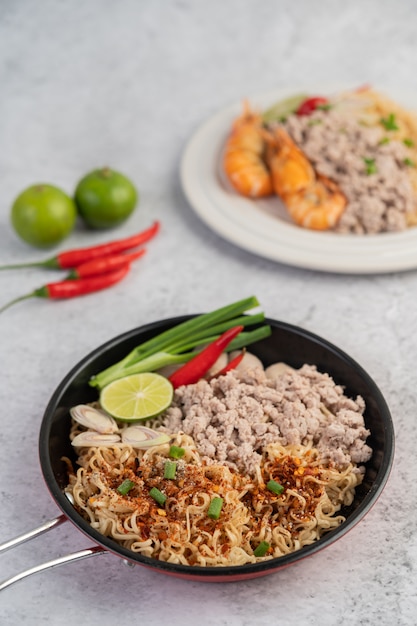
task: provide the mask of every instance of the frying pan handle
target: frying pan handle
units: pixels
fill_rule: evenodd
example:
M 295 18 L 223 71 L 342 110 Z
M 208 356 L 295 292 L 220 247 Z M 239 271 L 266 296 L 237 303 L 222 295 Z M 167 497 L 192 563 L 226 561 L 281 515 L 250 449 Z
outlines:
M 68 518 L 64 515 L 60 515 L 60 516 L 48 521 L 42 525 L 15 538 L 1 544 L 0 545 L 0 553 L 4 552 L 31 539 L 40 535 L 65 522 Z
M 90 548 L 66 555 L 44 563 L 26 570 L 10 578 L 5 580 L 0 583 L 0 591 L 17 582 L 24 578 L 36 573 L 62 565 L 98 555 L 108 553 L 105 549 L 98 546 L 95 546 Z

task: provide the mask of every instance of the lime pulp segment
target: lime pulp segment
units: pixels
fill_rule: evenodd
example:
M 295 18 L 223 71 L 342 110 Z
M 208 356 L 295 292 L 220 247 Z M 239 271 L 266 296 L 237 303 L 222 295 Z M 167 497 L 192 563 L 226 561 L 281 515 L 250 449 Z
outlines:
M 169 380 L 157 373 L 142 373 L 129 376 L 114 381 L 101 390 L 100 401 L 103 409 L 116 418 L 127 421 L 145 420 L 158 415 L 166 409 L 171 403 L 173 395 L 173 387 Z

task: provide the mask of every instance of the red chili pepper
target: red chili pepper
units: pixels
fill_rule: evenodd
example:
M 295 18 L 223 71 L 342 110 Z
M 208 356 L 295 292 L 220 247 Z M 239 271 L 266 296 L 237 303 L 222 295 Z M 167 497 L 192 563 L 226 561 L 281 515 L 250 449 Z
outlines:
M 0 312 L 4 311 L 5 309 L 22 300 L 34 297 L 39 297 L 53 299 L 57 299 L 70 298 L 88 294 L 97 291 L 107 288 L 121 281 L 129 271 L 130 265 L 126 264 L 116 270 L 102 275 L 85 278 L 81 278 L 77 280 L 66 280 L 47 284 L 26 295 L 17 298 L 0 308 Z
M 112 255 L 88 261 L 72 269 L 66 279 L 74 279 L 90 277 L 108 273 L 121 267 L 144 255 L 147 249 L 140 249 L 139 251 L 128 254 Z
M 134 235 L 127 238 L 110 242 L 87 248 L 74 249 L 59 253 L 58 255 L 44 261 L 12 265 L 0 266 L 0 270 L 7 269 L 15 269 L 27 267 L 46 267 L 56 269 L 70 269 L 76 267 L 85 262 L 105 256 L 116 254 L 139 247 L 154 237 L 158 232 L 160 228 L 160 222 L 156 220 L 151 227 Z
M 244 357 L 246 352 L 246 348 L 243 348 L 241 352 L 227 363 L 226 366 L 209 378 L 210 381 L 214 378 L 225 375 L 228 372 L 234 369 L 240 364 Z
M 169 379 L 175 389 L 183 385 L 192 384 L 203 378 L 207 371 L 211 368 L 230 342 L 245 328 L 241 325 L 230 328 L 226 331 L 217 339 L 206 347 L 192 359 L 172 374 Z
M 57 257 L 59 268 L 73 268 L 78 266 L 82 263 L 108 255 L 118 253 L 135 248 L 145 243 L 155 236 L 159 230 L 160 225 L 157 220 L 150 228 L 128 238 L 114 241 L 89 248 L 79 249 L 60 253 Z
M 307 99 L 299 105 L 298 109 L 296 110 L 296 114 L 300 116 L 309 115 L 315 111 L 320 105 L 324 105 L 328 104 L 328 100 L 323 97 L 312 97 Z

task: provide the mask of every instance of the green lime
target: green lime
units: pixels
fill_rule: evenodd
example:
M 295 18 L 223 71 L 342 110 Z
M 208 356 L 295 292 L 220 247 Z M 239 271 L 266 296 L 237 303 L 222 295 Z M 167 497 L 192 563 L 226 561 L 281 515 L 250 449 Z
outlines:
M 105 386 L 100 395 L 100 404 L 104 410 L 117 419 L 130 422 L 149 419 L 158 415 L 168 408 L 171 403 L 173 395 L 173 387 L 168 379 L 156 373 L 150 373 L 135 374 L 118 379 Z
M 57 187 L 42 183 L 28 187 L 14 201 L 11 211 L 11 220 L 14 230 L 25 242 L 36 247 L 45 248 L 57 244 L 69 235 L 74 228 L 77 216 L 76 206 L 71 198 Z
M 105 167 L 91 172 L 79 181 L 75 191 L 75 201 L 80 215 L 89 227 L 96 229 L 102 229 L 115 227 L 127 219 L 133 211 L 138 201 L 138 194 L 132 182 L 122 174 Z

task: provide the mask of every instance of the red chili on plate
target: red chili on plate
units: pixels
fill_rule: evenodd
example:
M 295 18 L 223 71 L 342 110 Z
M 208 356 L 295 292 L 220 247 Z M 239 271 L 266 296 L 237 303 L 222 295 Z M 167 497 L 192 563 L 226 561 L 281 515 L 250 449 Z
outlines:
M 315 111 L 319 106 L 328 104 L 328 99 L 321 97 L 310 97 L 300 104 L 300 105 L 296 111 L 296 114 L 300 116 L 309 115 Z

